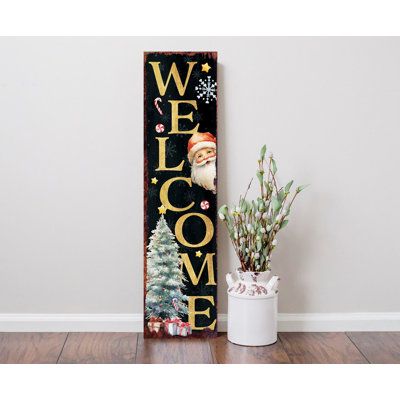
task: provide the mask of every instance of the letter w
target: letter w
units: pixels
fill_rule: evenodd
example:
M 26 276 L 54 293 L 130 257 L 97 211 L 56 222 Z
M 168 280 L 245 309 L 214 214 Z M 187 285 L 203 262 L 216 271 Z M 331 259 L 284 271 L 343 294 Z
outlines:
M 186 90 L 191 73 L 194 66 L 198 62 L 189 62 L 186 64 L 189 64 L 188 71 L 184 85 L 183 84 L 177 68 L 175 62 L 173 63 L 168 76 L 166 83 L 165 84 L 161 76 L 160 68 L 159 66 L 160 62 L 149 62 L 153 69 L 157 84 L 160 95 L 164 96 L 170 81 L 172 75 L 173 78 L 179 93 L 181 97 L 184 95 Z

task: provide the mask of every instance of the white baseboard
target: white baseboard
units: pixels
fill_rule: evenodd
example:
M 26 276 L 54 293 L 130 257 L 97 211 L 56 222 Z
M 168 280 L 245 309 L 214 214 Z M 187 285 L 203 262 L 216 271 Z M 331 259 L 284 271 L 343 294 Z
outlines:
M 279 314 L 278 319 L 278 330 L 281 332 L 333 332 L 356 331 L 400 331 L 400 312 L 395 312 L 391 313 L 316 313 L 294 314 L 287 313 Z
M 0 332 L 143 332 L 143 314 L 0 314 Z M 278 331 L 283 332 L 318 332 L 351 331 L 400 331 L 400 313 L 315 313 L 295 314 L 281 313 L 278 317 Z M 227 314 L 218 314 L 218 330 L 224 333 L 227 329 Z
M 143 314 L 0 314 L 0 332 L 141 332 L 143 329 Z

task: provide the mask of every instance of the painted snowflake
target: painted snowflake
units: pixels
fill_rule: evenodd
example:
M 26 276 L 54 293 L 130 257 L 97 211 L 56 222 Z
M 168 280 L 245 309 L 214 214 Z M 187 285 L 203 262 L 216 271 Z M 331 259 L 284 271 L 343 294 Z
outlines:
M 176 156 L 177 152 L 177 147 L 175 143 L 168 143 L 167 147 L 166 148 L 166 153 L 167 157 L 172 157 Z
M 192 74 L 193 74 L 193 77 L 198 79 L 199 78 L 201 77 L 201 74 L 200 70 L 196 69 L 195 69 Z
M 158 197 L 158 190 L 156 186 L 152 185 L 151 184 L 148 188 L 148 196 L 151 198 L 155 197 L 157 195 Z
M 197 98 L 200 99 L 204 100 L 206 104 L 210 104 L 210 101 L 216 100 L 217 82 L 210 78 L 212 77 L 208 75 L 206 79 L 199 79 L 199 85 L 195 87 L 195 89 L 197 93 Z
M 158 116 L 159 119 L 160 117 L 160 120 L 165 124 L 168 120 L 169 122 L 170 118 L 169 114 L 164 112 L 162 115 Z
M 185 201 L 190 202 L 194 201 L 195 200 L 195 196 L 192 190 L 186 190 L 183 196 Z

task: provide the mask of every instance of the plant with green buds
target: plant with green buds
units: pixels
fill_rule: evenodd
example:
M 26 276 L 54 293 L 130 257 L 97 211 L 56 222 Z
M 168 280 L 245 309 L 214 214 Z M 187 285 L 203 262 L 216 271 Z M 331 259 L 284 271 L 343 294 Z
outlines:
M 272 153 L 266 158 L 266 145 L 261 148 L 256 175 L 260 186 L 260 196 L 255 200 L 250 201 L 245 198 L 251 186 L 253 178 L 250 182 L 244 196 L 240 196 L 238 205 L 230 208 L 224 204 L 218 211 L 219 218 L 224 221 L 236 253 L 240 261 L 242 270 L 259 272 L 271 270 L 271 253 L 277 244 L 276 234 L 288 224 L 288 218 L 294 201 L 297 196 L 307 185 L 300 186 L 291 192 L 293 180 L 279 188 L 276 180 L 277 166 Z

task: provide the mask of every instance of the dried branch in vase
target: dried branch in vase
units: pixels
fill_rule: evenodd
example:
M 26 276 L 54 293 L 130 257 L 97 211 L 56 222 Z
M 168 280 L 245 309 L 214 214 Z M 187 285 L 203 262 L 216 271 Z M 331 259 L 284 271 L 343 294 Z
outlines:
M 224 204 L 219 210 L 219 217 L 226 225 L 235 251 L 240 261 L 242 270 L 259 272 L 271 270 L 271 254 L 277 244 L 276 234 L 288 224 L 288 219 L 293 203 L 297 196 L 307 185 L 300 186 L 291 192 L 293 180 L 279 189 L 276 181 L 277 165 L 272 153 L 266 158 L 266 145 L 261 148 L 256 175 L 260 186 L 260 197 L 250 201 L 246 199 L 247 194 L 253 180 L 251 180 L 244 196 L 239 198 L 239 204 L 230 208 Z

